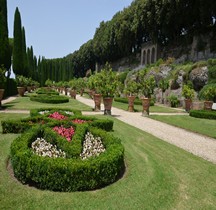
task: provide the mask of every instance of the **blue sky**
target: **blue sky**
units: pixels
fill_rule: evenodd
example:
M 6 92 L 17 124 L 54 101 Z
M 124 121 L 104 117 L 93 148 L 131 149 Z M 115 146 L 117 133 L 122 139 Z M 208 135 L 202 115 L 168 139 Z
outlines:
M 15 8 L 18 7 L 21 14 L 22 24 L 25 28 L 27 46 L 33 46 L 34 54 L 38 57 L 39 55 L 44 56 L 47 58 L 58 58 L 63 57 L 79 49 L 80 46 L 89 40 L 93 38 L 96 29 L 102 20 L 106 21 L 111 19 L 115 13 L 130 5 L 133 0 L 63 0 L 59 1 L 55 0 L 7 0 L 8 8 L 8 22 L 9 36 L 13 38 L 13 25 Z

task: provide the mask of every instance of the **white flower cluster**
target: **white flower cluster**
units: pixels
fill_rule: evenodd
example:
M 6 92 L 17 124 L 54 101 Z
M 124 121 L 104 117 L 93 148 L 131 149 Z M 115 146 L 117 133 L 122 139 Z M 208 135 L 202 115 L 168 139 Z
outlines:
M 40 111 L 39 114 L 43 115 L 49 112 L 48 110 L 43 110 L 45 111 Z
M 66 114 L 70 115 L 74 115 L 74 113 L 69 111 L 65 111 Z
M 58 150 L 56 146 L 57 145 L 53 145 L 49 143 L 45 140 L 42 138 L 38 138 L 31 144 L 33 145 L 31 145 L 34 152 L 36 154 L 40 156 L 44 156 L 43 157 L 47 156 L 53 158 L 61 157 L 65 158 L 66 156 L 65 152 L 60 149 Z
M 105 149 L 103 145 L 100 137 L 95 137 L 89 132 L 85 135 L 85 139 L 83 145 L 83 150 L 81 154 L 80 153 L 80 157 L 84 160 L 93 156 L 98 156 L 105 151 Z

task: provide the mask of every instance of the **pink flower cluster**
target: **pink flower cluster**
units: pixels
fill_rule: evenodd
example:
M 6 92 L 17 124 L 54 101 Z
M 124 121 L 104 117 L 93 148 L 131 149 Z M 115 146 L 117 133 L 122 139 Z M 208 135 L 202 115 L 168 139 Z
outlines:
M 55 131 L 60 135 L 64 137 L 70 142 L 72 138 L 75 133 L 75 131 L 73 127 L 72 126 L 68 128 L 64 128 L 63 126 L 57 127 L 59 126 L 56 126 L 52 129 Z
M 67 117 L 63 115 L 58 112 L 54 112 L 54 113 L 49 115 L 49 118 L 52 118 L 58 120 L 62 120 L 67 119 Z
M 75 119 L 71 122 L 78 124 L 82 124 L 88 122 L 85 120 L 79 119 Z

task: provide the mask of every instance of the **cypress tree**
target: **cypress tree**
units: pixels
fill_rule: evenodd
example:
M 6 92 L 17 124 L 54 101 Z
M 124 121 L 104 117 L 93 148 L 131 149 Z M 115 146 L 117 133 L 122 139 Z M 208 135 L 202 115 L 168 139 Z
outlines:
M 23 62 L 23 76 L 28 77 L 30 76 L 28 70 L 27 58 L 26 45 L 25 30 L 25 29 L 26 28 L 22 27 L 22 46 Z
M 22 37 L 22 31 L 21 18 L 20 13 L 18 8 L 17 7 L 15 11 L 14 22 L 14 32 L 13 30 L 14 35 L 14 39 L 13 54 L 13 70 L 16 75 L 23 75 L 24 71 L 23 56 Z
M 0 0 L 0 66 L 5 66 L 3 67 L 7 69 L 5 70 L 9 70 L 11 65 L 11 53 L 9 43 L 8 34 L 8 30 L 7 13 L 7 1 L 5 0 Z

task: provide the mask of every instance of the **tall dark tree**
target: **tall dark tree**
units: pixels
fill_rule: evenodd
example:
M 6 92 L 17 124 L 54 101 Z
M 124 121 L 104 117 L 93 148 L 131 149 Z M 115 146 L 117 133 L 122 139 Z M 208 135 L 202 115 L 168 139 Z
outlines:
M 9 44 L 8 31 L 7 13 L 7 1 L 5 0 L 0 0 L 0 66 L 2 66 L 3 65 L 6 70 L 9 70 L 11 65 L 11 53 Z
M 22 46 L 23 62 L 23 76 L 28 77 L 29 75 L 29 73 L 28 70 L 29 72 L 27 59 L 26 44 L 25 31 L 25 30 L 24 26 L 23 28 L 22 26 Z
M 24 71 L 23 54 L 23 49 L 22 45 L 23 41 L 22 30 L 21 18 L 20 13 L 18 8 L 17 7 L 15 11 L 14 22 L 14 29 L 13 33 L 14 37 L 13 56 L 13 70 L 16 75 L 23 75 Z

